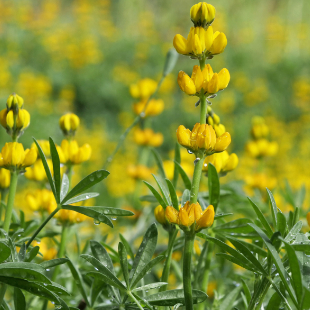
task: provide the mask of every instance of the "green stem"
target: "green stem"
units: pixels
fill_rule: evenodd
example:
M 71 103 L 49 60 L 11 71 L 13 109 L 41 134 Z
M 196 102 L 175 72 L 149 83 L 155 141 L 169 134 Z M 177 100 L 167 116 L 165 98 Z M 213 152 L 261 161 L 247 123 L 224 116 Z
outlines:
M 5 294 L 7 287 L 7 285 L 3 283 L 0 283 L 0 308 L 4 299 Z
M 2 221 L 3 206 L 4 202 L 4 196 L 3 198 L 4 194 L 4 190 L 2 188 L 0 191 L 0 197 L 1 195 L 0 202 L 0 221 Z
M 194 285 L 193 285 L 195 289 L 199 289 L 199 276 L 201 273 L 201 272 L 203 265 L 203 261 L 204 263 L 206 253 L 207 253 L 209 241 L 205 241 L 201 254 L 200 254 L 198 263 L 196 269 L 194 279 Z
M 267 285 L 268 289 L 270 285 L 268 278 L 267 280 L 267 277 L 264 277 L 261 282 L 261 283 L 256 291 L 254 291 L 254 293 L 252 297 L 247 310 L 252 310 L 256 309 L 257 302 L 261 297 L 260 301 L 263 299 L 266 294 L 268 290 L 266 292 L 265 291 Z M 266 293 L 265 294 L 263 297 L 262 295 L 264 292 Z
M 55 209 L 45 220 L 35 232 L 31 238 L 26 245 L 26 248 L 28 248 L 32 242 L 40 232 L 46 225 L 50 220 L 60 209 L 59 207 Z
M 190 203 L 196 203 L 198 198 L 198 194 L 200 183 L 202 173 L 202 169 L 204 160 L 204 156 L 203 152 L 200 152 L 197 156 L 196 160 L 195 161 L 195 165 L 193 177 L 191 190 L 190 197 Z
M 266 295 L 270 286 L 270 283 L 269 283 L 265 285 L 262 291 L 262 292 L 259 297 L 259 300 L 258 305 L 256 302 L 255 309 L 256 310 L 260 310 Z
M 131 292 L 129 290 L 128 294 L 136 304 L 139 308 L 140 310 L 144 310 L 144 308 L 140 305 L 139 301 L 135 298 Z
M 170 273 L 170 269 L 172 257 L 174 243 L 176 239 L 178 233 L 178 229 L 174 229 L 174 230 L 169 232 L 169 236 L 168 247 L 166 256 L 167 258 L 165 262 L 161 279 L 161 282 L 168 282 L 169 275 Z M 168 285 L 165 285 L 161 287 L 159 291 L 166 291 Z
M 200 116 L 200 124 L 206 124 L 207 105 L 206 98 L 205 94 L 203 93 L 202 95 L 201 93 L 200 100 L 201 111 Z
M 7 232 L 8 232 L 10 227 L 13 209 L 15 196 L 16 192 L 18 178 L 18 174 L 16 171 L 12 171 L 11 174 L 11 181 L 9 191 L 8 201 L 7 204 L 5 217 L 3 229 Z
M 62 228 L 61 241 L 59 248 L 58 254 L 58 258 L 62 258 L 64 256 L 65 252 L 67 238 L 69 227 L 68 225 L 64 224 Z M 59 272 L 59 267 L 61 266 L 56 266 L 54 272 L 52 276 L 52 281 L 55 281 Z
M 195 237 L 195 233 L 192 231 L 188 232 L 185 232 L 185 242 L 184 246 L 183 265 L 183 285 L 185 301 L 186 310 L 193 310 L 193 299 L 192 295 L 191 276 L 191 260 L 194 242 Z

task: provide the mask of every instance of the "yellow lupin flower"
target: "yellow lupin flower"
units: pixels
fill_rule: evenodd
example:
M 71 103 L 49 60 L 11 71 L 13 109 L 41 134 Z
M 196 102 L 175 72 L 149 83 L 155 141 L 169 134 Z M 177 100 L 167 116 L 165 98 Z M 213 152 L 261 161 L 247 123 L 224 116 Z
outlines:
M 210 163 L 215 166 L 216 169 L 218 173 L 226 174 L 228 172 L 233 170 L 237 167 L 239 160 L 238 161 L 238 156 L 234 153 L 233 153 L 229 155 L 227 151 L 223 151 L 223 152 L 214 154 L 206 157 L 204 161 L 203 168 L 202 170 L 206 172 L 208 171 L 208 167 L 209 163 Z
M 30 180 L 38 181 L 42 181 L 46 179 L 47 178 L 46 175 L 44 167 L 42 162 L 41 159 L 39 159 L 32 165 L 34 166 L 28 167 L 26 168 L 25 177 Z M 47 159 L 47 163 L 52 173 L 53 169 L 53 168 L 51 159 Z
M 308 212 L 306 216 L 307 222 L 309 227 L 310 225 L 310 212 Z
M 130 165 L 127 167 L 127 171 L 128 175 L 134 179 L 139 179 L 143 180 L 147 179 L 151 176 L 152 170 L 146 166 L 142 165 Z
M 217 138 L 213 127 L 207 124 L 196 123 L 192 131 L 186 128 L 181 124 L 177 130 L 177 139 L 179 143 L 190 151 L 195 152 L 199 150 L 204 150 L 207 156 L 215 153 L 224 151 L 229 145 L 231 141 L 230 133 L 226 132 L 221 136 Z
M 201 90 L 203 88 L 203 93 L 208 94 L 214 94 L 221 90 L 225 89 L 228 85 L 230 80 L 230 76 L 229 72 L 226 68 L 222 69 L 219 73 L 214 73 L 211 66 L 208 63 L 203 70 L 202 72 L 200 68 L 197 64 L 193 68 L 192 75 L 190 78 L 185 72 L 181 71 L 179 72 L 177 81 L 178 81 L 179 86 L 182 91 L 189 95 L 193 95 L 200 96 Z
M 214 34 L 212 26 L 209 26 L 206 31 L 203 27 L 192 27 L 186 40 L 182 35 L 178 34 L 174 37 L 173 44 L 178 53 L 191 56 L 197 58 L 203 56 L 207 58 L 211 58 L 215 55 L 219 54 L 223 52 L 227 44 L 227 39 L 224 33 L 216 31 Z
M 139 115 L 144 111 L 144 113 L 143 117 L 151 116 L 155 116 L 161 114 L 164 109 L 164 101 L 161 99 L 151 99 L 148 104 L 145 110 L 145 107 L 147 102 L 145 99 L 145 101 L 141 101 L 133 105 L 133 109 L 136 114 Z
M 0 169 L 0 188 L 3 189 L 8 188 L 10 186 L 11 176 L 10 172 L 8 170 L 1 168 Z M 1 198 L 3 198 L 2 196 Z
M 37 154 L 36 150 L 32 148 L 24 150 L 23 146 L 21 143 L 13 142 L 8 142 L 10 143 L 6 143 L 2 150 L 0 154 L 0 167 L 3 167 L 10 170 L 11 169 L 19 169 L 24 168 L 30 166 L 35 162 L 37 158 Z
M 78 116 L 72 113 L 67 113 L 60 118 L 59 123 L 60 127 L 63 132 L 65 136 L 73 136 L 78 128 L 80 124 L 80 120 Z
M 23 98 L 14 93 L 10 95 L 7 100 L 7 108 L 8 110 L 12 109 L 16 109 L 16 107 L 21 108 L 23 107 L 24 102 Z
M 155 208 L 154 213 L 155 218 L 159 223 L 163 225 L 167 223 L 167 221 L 165 217 L 165 211 L 161 205 L 160 205 Z
M 278 150 L 278 146 L 277 142 L 271 142 L 265 139 L 259 139 L 257 140 L 249 141 L 246 145 L 246 150 L 248 154 L 252 157 L 256 158 L 270 156 L 274 156 L 277 154 Z
M 130 85 L 130 93 L 133 98 L 147 99 L 148 98 L 154 93 L 157 87 L 157 82 L 151 79 L 147 78 L 140 80 L 138 83 Z
M 192 203 L 192 205 L 189 201 L 178 211 L 169 205 L 166 209 L 165 214 L 167 219 L 171 224 L 175 224 L 180 226 L 184 230 L 188 230 L 188 228 L 195 224 L 195 230 L 196 232 L 204 228 L 212 226 L 214 219 L 214 208 L 210 204 L 206 210 L 202 211 L 201 207 L 199 203 Z
M 58 147 L 57 149 L 61 163 L 79 164 L 81 163 L 89 160 L 92 152 L 91 148 L 89 144 L 85 144 L 81 147 L 79 147 L 77 142 L 74 140 L 68 140 L 64 139 L 61 144 L 61 147 Z
M 12 133 L 12 130 L 15 130 L 17 135 L 18 135 L 30 125 L 30 115 L 28 111 L 24 109 L 19 109 L 17 113 L 16 122 L 14 112 L 13 110 L 9 110 L 5 109 L 0 112 L 0 122 L 2 126 L 6 129 L 8 133 Z
M 37 140 L 38 143 L 42 150 L 45 155 L 46 156 L 50 156 L 50 145 L 48 140 Z M 38 149 L 36 144 L 33 142 L 31 146 L 31 148 L 35 148 L 37 150 L 38 156 L 39 154 Z
M 160 133 L 154 133 L 154 131 L 152 129 L 148 128 L 144 129 L 136 129 L 134 133 L 134 138 L 135 142 L 139 145 L 151 146 L 156 147 L 160 146 L 163 142 L 163 135 Z
M 198 2 L 200 3 L 196 4 L 191 8 L 190 13 L 191 19 L 194 24 L 195 27 L 199 26 L 203 26 L 204 27 L 211 24 L 214 21 L 215 17 L 215 9 L 212 5 L 205 2 Z

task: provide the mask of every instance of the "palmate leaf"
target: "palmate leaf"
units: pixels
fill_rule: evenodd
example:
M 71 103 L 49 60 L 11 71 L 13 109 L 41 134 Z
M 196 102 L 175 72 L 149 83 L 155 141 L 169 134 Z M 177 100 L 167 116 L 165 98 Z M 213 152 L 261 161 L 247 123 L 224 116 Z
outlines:
M 90 255 L 86 254 L 82 254 L 81 257 L 83 258 L 93 265 L 98 272 L 88 272 L 87 274 L 96 278 L 102 279 L 103 280 L 112 286 L 116 287 L 126 292 L 126 288 L 111 271 L 98 260 L 94 257 Z M 98 276 L 97 274 L 101 275 L 102 276 Z
M 146 296 L 145 299 L 150 305 L 157 306 L 168 306 L 172 307 L 176 305 L 177 304 L 185 304 L 184 292 L 183 289 L 176 289 L 174 290 L 166 291 L 157 293 L 152 295 Z M 193 289 L 195 290 L 192 291 L 193 303 L 196 304 L 203 302 L 208 298 L 207 294 L 201 291 Z
M 88 189 L 101 181 L 106 178 L 109 174 L 109 172 L 105 170 L 97 170 L 86 177 L 77 184 L 65 197 L 61 202 L 61 204 L 65 204 L 68 200 L 74 197 L 82 192 L 87 190 Z
M 145 265 L 149 263 L 155 251 L 155 249 L 157 242 L 158 233 L 157 228 L 155 223 L 153 223 L 148 229 L 144 236 L 143 240 L 140 246 L 133 262 L 132 271 L 131 269 L 129 280 L 130 278 L 130 286 L 132 286 L 132 284 L 143 269 Z
M 234 256 L 224 253 L 217 253 L 216 256 L 221 257 L 235 264 L 240 266 L 245 269 L 246 269 L 255 273 L 257 273 L 257 270 L 251 265 L 245 264 L 244 261 L 243 261 L 239 259 Z
M 99 196 L 99 193 L 84 193 L 86 194 L 82 194 L 74 197 L 70 199 L 65 203 L 68 205 L 73 204 L 78 202 L 87 200 L 91 198 L 93 198 Z

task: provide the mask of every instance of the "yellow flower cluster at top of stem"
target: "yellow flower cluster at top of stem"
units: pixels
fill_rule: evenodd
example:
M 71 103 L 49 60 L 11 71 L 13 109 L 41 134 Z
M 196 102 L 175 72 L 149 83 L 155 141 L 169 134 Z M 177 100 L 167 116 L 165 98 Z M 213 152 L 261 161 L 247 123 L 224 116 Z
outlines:
M 191 225 L 195 224 L 195 231 L 197 232 L 204 228 L 210 227 L 213 223 L 214 219 L 214 209 L 212 205 L 209 205 L 203 212 L 199 203 L 190 203 L 188 200 L 185 205 L 178 211 L 174 208 L 170 206 L 166 207 L 165 216 L 168 221 L 173 224 L 179 225 L 183 230 L 188 230 Z

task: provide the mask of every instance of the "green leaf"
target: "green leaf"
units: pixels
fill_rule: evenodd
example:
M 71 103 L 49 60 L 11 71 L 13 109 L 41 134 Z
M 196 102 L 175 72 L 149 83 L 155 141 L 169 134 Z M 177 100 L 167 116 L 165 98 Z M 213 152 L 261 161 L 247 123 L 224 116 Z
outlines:
M 234 257 L 241 261 L 243 264 L 248 266 L 252 269 L 253 269 L 253 265 L 252 264 L 249 260 L 236 250 L 228 245 L 224 242 L 216 238 L 214 238 L 202 233 L 197 233 L 196 236 L 212 242 L 219 246 L 221 248 L 225 251 L 232 255 Z
M 251 298 L 251 293 L 248 286 L 247 285 L 243 279 L 241 279 L 244 293 L 246 297 L 247 302 L 249 305 Z
M 151 151 L 155 159 L 156 163 L 158 167 L 158 171 L 160 175 L 163 179 L 166 179 L 166 175 L 164 169 L 162 160 L 159 154 L 156 149 L 152 148 L 151 147 Z
M 131 287 L 133 282 L 137 276 L 143 269 L 147 263 L 151 260 L 154 253 L 157 242 L 158 233 L 157 228 L 155 223 L 153 223 L 148 229 L 144 236 L 143 240 L 140 246 L 133 262 L 132 270 L 131 270 L 129 279 Z
M 143 291 L 147 291 L 152 289 L 156 289 L 168 284 L 167 282 L 155 282 L 157 283 L 153 283 L 139 287 L 132 290 L 132 292 Z
M 82 278 L 82 277 L 79 271 L 74 265 L 71 260 L 67 257 L 68 259 L 68 266 L 71 272 L 77 286 L 85 301 L 88 306 L 90 306 L 89 300 L 88 299 L 88 295 L 86 292 Z
M 171 48 L 168 52 L 166 56 L 166 58 L 163 73 L 163 77 L 166 77 L 172 71 L 175 66 L 178 59 L 178 54 L 174 48 Z
M 119 234 L 120 239 L 121 241 L 125 247 L 127 252 L 132 260 L 134 260 L 134 255 L 130 245 L 127 240 L 126 240 L 122 234 Z
M 190 190 L 186 189 L 185 189 L 183 193 L 182 198 L 181 205 L 184 206 L 186 202 L 190 200 Z
M 180 146 L 179 143 L 176 143 L 175 149 L 175 153 L 174 162 L 177 162 L 179 165 L 181 162 Z M 177 167 L 175 163 L 174 170 L 173 182 L 172 182 L 175 188 L 177 187 L 177 184 L 179 172 Z
M 286 237 L 285 236 L 287 229 L 287 224 L 285 216 L 282 212 L 278 212 L 277 215 L 277 228 L 279 232 L 280 232 L 282 237 Z
M 222 301 L 220 305 L 219 310 L 228 310 L 232 309 L 234 303 L 240 292 L 241 288 L 241 286 L 237 286 L 239 287 L 234 288 L 231 292 L 227 294 L 223 301 Z
M 0 276 L 0 282 L 4 283 L 11 286 L 24 290 L 36 296 L 42 297 L 49 300 L 59 304 L 59 297 L 53 293 L 48 290 L 45 286 L 38 283 L 32 282 L 30 282 L 26 280 L 17 278 L 7 277 Z
M 69 261 L 68 260 L 67 258 L 56 258 L 58 259 L 54 259 L 47 261 L 42 262 L 40 265 L 41 266 L 45 269 L 49 269 L 56 266 L 63 264 L 64 264 Z
M 19 261 L 23 262 L 25 258 L 26 252 L 26 245 L 24 242 L 20 248 L 20 252 L 19 250 L 18 257 Z
M 40 248 L 38 247 L 40 246 L 37 246 L 33 247 L 30 251 L 29 250 L 26 254 L 24 262 L 30 262 L 36 257 L 38 253 Z
M 118 248 L 118 252 L 120 261 L 121 268 L 123 273 L 124 279 L 127 287 L 129 287 L 129 275 L 128 268 L 127 253 L 126 249 L 122 242 L 119 242 Z
M 240 266 L 245 269 L 249 270 L 255 273 L 256 273 L 256 269 L 254 267 L 244 263 L 243 261 L 235 257 L 225 253 L 217 253 L 216 256 L 221 257 L 232 262 L 233 263 Z
M 254 224 L 249 223 L 248 225 L 252 227 L 263 240 L 264 242 L 268 242 L 271 243 L 270 239 L 267 236 L 259 227 Z
M 267 257 L 267 253 L 264 249 L 257 245 L 253 243 L 249 243 L 241 239 L 234 238 L 230 236 L 229 235 L 229 240 L 233 239 L 241 243 L 245 246 L 252 252 L 257 254 L 263 257 Z M 224 237 L 227 238 L 226 234 Z
M 10 257 L 11 253 L 10 247 L 4 242 L 0 242 L 0 263 L 4 262 L 6 260 Z
M 44 275 L 45 269 L 39 265 L 38 264 L 21 262 L 7 262 L 9 263 L 4 263 L 0 264 L 0 276 L 17 278 L 26 279 L 30 281 L 33 281 L 47 283 L 51 283 L 51 281 Z
M 269 198 L 271 206 L 271 212 L 273 220 L 274 227 L 277 227 L 277 211 L 278 213 L 276 203 L 272 193 L 268 188 L 266 188 Z
M 63 204 L 67 202 L 70 199 L 93 186 L 101 181 L 106 178 L 109 174 L 109 172 L 105 170 L 97 170 L 86 177 L 77 184 L 66 196 L 61 202 Z
M 265 228 L 268 238 L 272 238 L 271 237 L 273 233 L 272 229 L 267 220 L 257 205 L 248 197 L 248 199 L 250 202 L 259 220 L 264 228 Z
M 15 287 L 14 290 L 14 304 L 15 310 L 26 310 L 26 302 L 25 297 L 23 293 L 20 289 Z
M 310 309 L 310 291 L 306 288 L 304 288 L 304 293 L 303 298 L 302 305 L 301 309 Z
M 78 202 L 87 200 L 91 198 L 93 198 L 99 196 L 99 193 L 84 193 L 86 194 L 82 194 L 74 197 L 70 199 L 65 203 L 68 205 L 73 204 Z
M 249 228 L 249 223 L 253 223 L 252 222 L 250 219 L 244 218 L 239 218 L 241 219 L 234 220 L 221 225 L 219 225 L 213 228 L 214 231 L 227 234 L 235 233 L 233 234 L 240 233 L 249 233 L 253 232 L 253 230 L 250 226 Z
M 292 284 L 294 288 L 296 295 L 298 303 L 301 304 L 302 302 L 303 292 L 302 277 L 301 273 L 298 259 L 295 251 L 291 245 L 282 239 L 283 243 L 284 241 L 286 251 L 288 256 L 290 266 L 292 281 L 293 279 Z
M 289 232 L 285 238 L 285 241 L 288 242 L 292 241 L 296 236 L 298 234 L 302 227 L 303 226 L 302 221 L 300 221 L 296 223 Z
M 98 260 L 94 257 L 87 254 L 82 254 L 81 257 L 83 258 L 93 265 L 98 272 L 102 276 L 101 279 L 106 281 L 107 283 L 124 291 L 126 291 L 126 288 L 111 271 Z M 91 271 L 91 274 L 89 273 L 86 274 L 93 276 Z
M 228 240 L 234 245 L 236 249 L 248 259 L 257 269 L 257 271 L 264 275 L 268 275 L 268 274 L 252 252 L 249 250 L 247 246 L 246 246 L 241 242 L 240 242 L 234 238 L 231 238 L 227 237 Z
M 212 204 L 216 212 L 218 205 L 220 197 L 220 188 L 219 177 L 216 168 L 210 162 L 208 165 L 208 180 L 209 196 L 209 200 L 211 206 Z
M 296 206 L 299 206 L 297 207 L 302 208 L 303 203 L 305 199 L 306 191 L 306 189 L 305 184 L 303 184 L 298 193 L 296 199 Z
M 64 173 L 62 179 L 60 194 L 60 201 L 62 201 L 67 194 L 69 190 L 70 184 L 67 174 Z
M 291 244 L 291 245 L 295 251 L 299 251 L 303 252 L 308 255 L 310 254 L 310 244 L 299 244 L 293 243 L 295 244 Z
M 143 201 L 147 202 L 151 202 L 153 203 L 157 202 L 157 200 L 153 195 L 143 195 L 145 196 L 141 196 L 140 195 L 139 200 L 145 202 Z
M 91 293 L 90 291 L 91 301 L 91 306 L 93 307 L 98 297 L 101 292 L 106 286 L 106 284 L 102 281 L 96 278 L 95 277 L 91 287 Z
M 295 207 L 294 213 L 293 215 L 293 219 L 292 223 L 294 224 L 298 222 L 297 221 L 299 220 L 300 213 L 300 209 L 299 207 Z
M 92 218 L 94 218 L 97 222 L 101 223 L 101 222 L 113 228 L 113 225 L 111 221 L 106 215 L 101 212 L 98 211 L 92 207 L 84 207 L 68 205 L 63 205 L 62 208 L 63 209 L 74 211 L 78 213 L 80 213 Z
M 52 159 L 53 167 L 54 181 L 56 192 L 56 196 L 55 198 L 57 203 L 60 203 L 61 180 L 60 165 L 60 161 L 56 146 L 54 142 L 50 136 L 49 140 L 51 157 Z
M 38 149 L 39 154 L 43 164 L 47 177 L 48 180 L 52 191 L 55 197 L 56 201 L 57 201 L 56 197 L 57 197 L 56 189 L 54 181 L 49 167 L 45 156 L 39 144 L 35 138 L 33 138 L 34 141 Z
M 172 203 L 172 206 L 178 211 L 179 211 L 178 204 L 179 206 L 178 199 L 175 188 L 174 187 L 170 180 L 166 179 L 166 183 L 167 183 L 170 194 L 171 199 Z
M 153 194 L 155 198 L 156 198 L 158 203 L 159 203 L 165 210 L 168 205 L 167 204 L 161 196 L 157 191 L 152 185 L 145 181 L 143 181 Z
M 45 284 L 44 286 L 51 291 L 58 295 L 65 295 L 70 296 L 70 295 L 66 289 L 62 286 L 59 284 L 55 282 L 52 282 L 52 284 Z
M 280 295 L 276 292 L 271 296 L 271 297 L 266 308 L 266 310 L 271 310 L 280 309 L 281 300 L 282 300 Z
M 232 215 L 234 214 L 232 213 L 219 213 L 221 214 L 217 214 L 214 216 L 214 220 L 215 220 L 225 217 Z
M 175 162 L 175 166 L 177 167 L 179 174 L 180 174 L 183 181 L 186 189 L 191 190 L 191 182 L 188 176 L 181 166 L 176 160 Z
M 269 252 L 278 272 L 281 279 L 286 289 L 294 303 L 297 307 L 297 302 L 291 286 L 288 282 L 287 280 L 289 277 L 284 267 L 280 257 L 276 249 L 271 243 L 271 242 L 267 237 L 265 234 L 266 237 L 262 237 L 263 240 Z M 264 236 L 262 234 L 263 232 L 257 226 L 253 224 L 248 224 L 250 225 L 255 229 L 260 236 Z
M 154 178 L 162 194 L 162 196 L 164 200 L 167 205 L 167 206 L 171 206 L 171 203 L 168 190 L 167 189 L 164 184 L 163 185 L 161 181 L 160 181 L 158 177 L 153 174 L 152 175 Z
M 171 290 L 157 293 L 152 295 L 146 296 L 145 299 L 150 304 L 154 306 L 168 306 L 172 307 L 177 304 L 180 303 L 184 305 L 185 303 L 184 293 L 183 289 L 174 289 L 176 290 Z M 195 290 L 192 291 L 193 303 L 195 304 L 203 302 L 207 299 L 207 294 L 201 291 L 193 289 Z
M 161 256 L 158 256 L 152 260 L 143 267 L 140 272 L 135 274 L 135 276 L 131 279 L 130 288 L 134 288 L 138 283 L 145 275 L 146 273 L 158 263 L 164 259 L 166 257 L 163 255 L 159 255 Z

